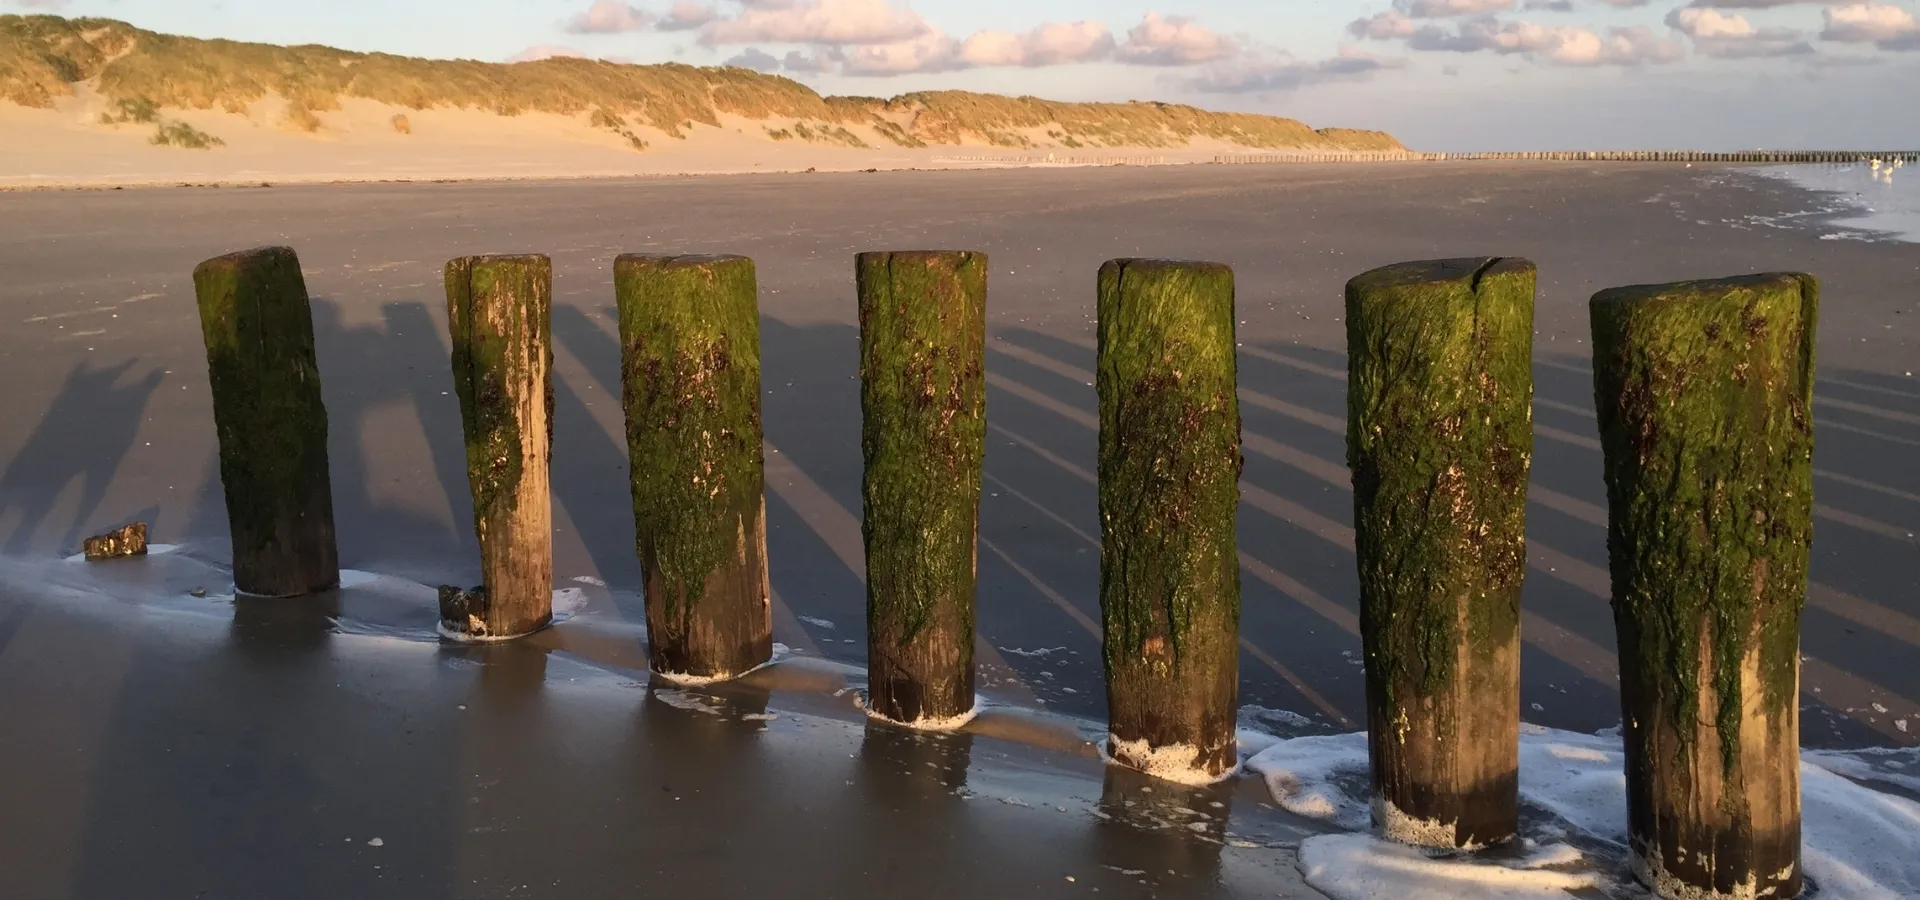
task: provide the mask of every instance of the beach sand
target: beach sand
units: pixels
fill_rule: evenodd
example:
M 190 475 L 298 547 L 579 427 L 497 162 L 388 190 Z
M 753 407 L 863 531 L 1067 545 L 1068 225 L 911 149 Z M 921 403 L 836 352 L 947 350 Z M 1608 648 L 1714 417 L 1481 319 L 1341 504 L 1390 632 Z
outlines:
M 1121 896 L 1202 896 L 1177 885 L 1227 883 L 1205 848 L 1150 831 L 1120 856 L 1201 853 L 1200 861 L 1137 865 L 1102 856 L 1094 815 L 1027 819 L 1010 805 L 974 827 L 937 810 L 951 795 L 880 801 L 839 769 L 865 757 L 861 730 L 774 746 L 705 715 L 655 730 L 656 702 L 580 673 L 638 669 L 638 636 L 612 626 L 642 621 L 619 410 L 610 264 L 619 252 L 737 252 L 759 262 L 775 637 L 806 656 L 864 664 L 853 253 L 932 246 L 990 253 L 989 439 L 980 567 L 984 695 L 993 702 L 1097 721 L 1105 714 L 1099 664 L 1092 368 L 1094 272 L 1106 258 L 1141 255 L 1214 259 L 1236 267 L 1247 460 L 1240 534 L 1244 581 L 1242 703 L 1304 715 L 1309 732 L 1352 731 L 1363 701 L 1344 441 L 1342 283 L 1368 268 L 1402 260 L 1473 255 L 1525 256 L 1541 266 L 1523 707 L 1528 722 L 1589 733 L 1618 722 L 1585 300 L 1601 287 L 1770 270 L 1808 270 L 1823 278 L 1814 562 L 1804 633 L 1804 743 L 1815 748 L 1920 744 L 1920 542 L 1920 420 L 1919 244 L 1823 239 L 1820 217 L 1781 217 L 1825 202 L 1788 184 L 1727 169 L 1618 164 L 1434 164 L 864 173 L 620 180 L 11 193 L 0 195 L 0 423 L 0 544 L 10 565 L 47 565 L 90 535 L 138 517 L 187 558 L 217 565 L 228 553 L 204 361 L 188 275 L 199 260 L 245 246 L 288 243 L 300 251 L 314 303 L 343 564 L 423 584 L 473 583 L 477 570 L 439 275 L 447 258 L 479 252 L 549 252 L 554 258 L 556 587 L 605 582 L 595 608 L 608 626 L 577 647 L 529 644 L 480 659 L 406 640 L 365 645 L 312 619 L 257 643 L 238 608 L 214 608 L 211 625 L 172 626 L 173 613 L 90 613 L 81 601 L 13 579 L 0 595 L 0 773 L 8 868 L 34 867 L 31 896 L 126 896 L 139 881 L 233 897 L 296 884 L 281 895 L 509 896 L 506 872 L 552 896 L 582 896 L 547 883 L 591 870 L 594 884 L 688 890 L 705 878 L 757 893 L 835 885 L 839 896 L 898 896 L 901 881 L 930 896 L 1063 896 L 1095 864 L 1195 878 Z M 1083 778 L 1085 800 L 1102 777 L 1069 753 L 1030 766 Z M 972 865 L 888 843 L 911 834 L 952 842 Z M 705 789 L 711 809 L 687 808 L 689 783 Z M 411 846 L 417 862 L 383 862 L 378 853 Z M 404 873 L 419 890 L 367 887 Z

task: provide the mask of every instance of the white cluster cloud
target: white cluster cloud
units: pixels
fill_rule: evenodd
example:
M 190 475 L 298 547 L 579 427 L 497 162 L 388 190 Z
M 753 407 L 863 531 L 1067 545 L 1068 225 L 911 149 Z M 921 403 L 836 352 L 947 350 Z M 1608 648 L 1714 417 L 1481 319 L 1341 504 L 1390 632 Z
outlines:
M 1116 47 L 1113 35 L 1105 25 L 1089 20 L 1074 22 L 1046 23 L 1024 34 L 993 30 L 976 32 L 961 45 L 960 56 L 967 64 L 979 66 L 1013 66 L 1038 67 L 1104 59 L 1112 55 Z
M 1122 36 L 1096 20 L 1046 22 L 1024 32 L 988 28 L 963 37 L 950 35 L 898 0 L 652 0 L 656 8 L 618 0 L 596 0 L 565 23 L 568 32 L 606 34 L 638 31 L 689 32 L 702 46 L 733 49 L 728 64 L 768 71 L 880 76 L 993 67 L 1040 67 L 1099 62 L 1189 69 L 1175 79 L 1195 89 L 1226 92 L 1283 90 L 1308 84 L 1357 79 L 1406 63 L 1347 46 L 1328 60 L 1302 60 L 1247 37 L 1223 34 L 1192 18 L 1149 11 Z M 1387 9 L 1349 22 L 1346 31 L 1353 40 L 1395 44 L 1414 52 L 1516 56 L 1546 65 L 1573 67 L 1632 67 L 1673 63 L 1684 58 L 1689 44 L 1699 56 L 1726 59 L 1816 56 L 1814 41 L 1872 45 L 1883 50 L 1920 50 L 1920 24 L 1906 7 L 1887 0 L 1693 0 L 1666 13 L 1663 30 L 1656 22 L 1609 28 L 1567 23 L 1558 16 L 1603 8 L 1632 9 L 1649 6 L 1653 0 L 1392 0 Z M 1820 5 L 1826 27 L 1817 33 L 1753 22 L 1745 11 Z
M 1185 86 L 1198 91 L 1217 93 L 1257 93 L 1290 90 L 1315 84 L 1362 79 L 1382 70 L 1404 66 L 1404 60 L 1379 57 L 1354 48 L 1343 48 L 1337 56 L 1317 61 L 1301 61 L 1283 52 L 1265 52 L 1242 55 L 1205 68 L 1184 82 Z
M 650 13 L 629 4 L 612 0 L 597 0 L 590 7 L 570 20 L 567 25 L 567 31 L 578 34 L 611 34 L 644 30 L 655 21 L 655 17 Z
M 1920 50 L 1920 24 L 1913 13 L 1902 7 L 1889 4 L 1862 3 L 1834 6 L 1824 10 L 1825 26 L 1821 36 L 1825 40 L 1849 43 L 1873 43 L 1886 50 Z
M 679 0 L 663 15 L 613 0 L 599 0 L 568 23 L 568 30 L 589 35 L 636 31 L 691 31 L 704 47 L 742 47 L 726 63 L 762 71 L 798 73 L 828 71 L 852 75 L 889 75 L 936 72 L 985 67 L 1040 67 L 1105 61 L 1137 66 L 1188 67 L 1237 63 L 1239 78 L 1220 78 L 1221 89 L 1242 90 L 1224 85 L 1258 82 L 1284 85 L 1381 67 L 1355 61 L 1372 56 L 1351 54 L 1321 63 L 1275 62 L 1278 56 L 1187 17 L 1149 12 L 1121 38 L 1103 23 L 1091 20 L 1047 22 L 1024 32 L 988 29 L 960 38 L 949 35 L 912 10 L 885 0 L 731 0 L 726 8 L 693 0 Z M 781 58 L 758 45 L 800 45 Z M 1321 66 L 1320 75 L 1305 66 Z
M 1241 49 L 1241 42 L 1226 37 L 1190 19 L 1182 17 L 1163 17 L 1150 10 L 1139 24 L 1128 32 L 1128 40 L 1118 53 L 1124 61 L 1146 65 L 1167 65 L 1172 66 L 1214 62 L 1236 55 Z
M 1667 17 L 1666 24 L 1690 38 L 1697 50 L 1705 55 L 1722 58 L 1746 58 L 1786 56 L 1813 53 L 1814 49 L 1804 34 L 1796 30 L 1783 28 L 1756 28 L 1743 14 L 1723 12 L 1714 7 L 1684 7 L 1673 10 Z

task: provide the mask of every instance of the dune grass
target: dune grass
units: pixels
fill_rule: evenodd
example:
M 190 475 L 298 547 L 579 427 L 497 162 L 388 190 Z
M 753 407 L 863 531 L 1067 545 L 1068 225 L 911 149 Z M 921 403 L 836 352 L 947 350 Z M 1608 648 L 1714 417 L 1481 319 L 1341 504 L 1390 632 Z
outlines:
M 225 142 L 221 139 L 208 134 L 187 123 L 179 121 L 165 121 L 160 123 L 155 133 L 150 139 L 150 143 L 159 146 L 171 146 L 187 149 L 205 150 L 225 146 Z
M 42 109 L 73 93 L 75 84 L 90 84 L 111 102 L 244 113 L 250 104 L 274 94 L 288 101 L 287 125 L 309 131 L 320 128 L 317 114 L 339 109 L 343 98 L 359 98 L 407 109 L 466 108 L 513 116 L 525 112 L 613 116 L 623 123 L 612 129 L 643 146 L 627 122 L 639 123 L 679 139 L 694 125 L 721 126 L 721 115 L 809 123 L 810 140 L 848 146 L 867 145 L 846 126 L 867 126 L 898 146 L 952 145 L 970 141 L 1017 147 L 1035 146 L 1025 129 L 1048 128 L 1063 146 L 1170 148 L 1204 137 L 1252 148 L 1393 149 L 1401 145 L 1383 132 L 1311 128 L 1295 120 L 1161 103 L 1067 103 L 955 91 L 913 93 L 894 98 L 826 97 L 791 79 L 734 67 L 695 67 L 676 63 L 633 65 L 565 57 L 511 64 L 458 60 L 427 60 L 306 45 L 290 47 L 163 35 L 107 19 L 0 15 L 0 100 Z

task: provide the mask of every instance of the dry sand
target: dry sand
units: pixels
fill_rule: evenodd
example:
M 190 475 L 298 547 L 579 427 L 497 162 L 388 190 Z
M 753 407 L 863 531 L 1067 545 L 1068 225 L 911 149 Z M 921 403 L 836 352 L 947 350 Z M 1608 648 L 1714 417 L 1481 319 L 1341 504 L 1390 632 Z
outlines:
M 218 110 L 162 110 L 162 120 L 184 122 L 224 142 L 225 146 L 201 150 L 151 144 L 156 124 L 101 124 L 110 104 L 83 84 L 74 96 L 60 100 L 54 109 L 29 109 L 0 101 L 0 188 L 215 184 L 632 177 L 683 174 L 974 168 L 1055 158 L 1057 165 L 1108 162 L 1204 162 L 1222 153 L 1248 150 L 1203 137 L 1180 149 L 1013 150 L 972 142 L 957 146 L 902 148 L 864 124 L 847 128 L 871 149 L 769 137 L 770 130 L 791 130 L 795 120 L 756 120 L 722 114 L 720 127 L 692 125 L 683 140 L 644 126 L 629 129 L 649 146 L 638 152 L 620 134 L 590 125 L 588 117 L 537 113 L 505 116 L 474 109 L 407 109 L 354 98 L 343 99 L 339 111 L 319 112 L 320 130 L 308 133 L 287 126 L 285 101 L 270 96 L 237 115 Z M 1022 136 L 1046 143 L 1043 128 Z M 405 117 L 407 134 L 395 129 L 395 116 Z

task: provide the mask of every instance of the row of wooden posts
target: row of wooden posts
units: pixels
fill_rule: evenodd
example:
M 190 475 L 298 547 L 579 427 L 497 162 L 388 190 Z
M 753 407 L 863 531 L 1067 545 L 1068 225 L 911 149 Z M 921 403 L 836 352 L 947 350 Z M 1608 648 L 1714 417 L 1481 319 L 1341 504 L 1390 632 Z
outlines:
M 1214 162 L 1222 164 L 1259 164 L 1313 162 L 1381 162 L 1404 161 L 1431 162 L 1462 161 L 1558 161 L 1734 163 L 1860 163 L 1874 160 L 1920 164 L 1920 151 L 1757 150 L 1724 152 L 1702 151 L 1522 151 L 1500 152 L 1426 152 L 1402 150 L 1398 151 L 1350 151 L 1215 155 Z
M 1811 393 L 1817 285 L 1809 275 L 1778 274 L 1603 291 L 1591 300 L 1596 392 L 1610 513 L 1608 539 L 1620 652 L 1631 844 L 1639 875 L 1668 898 L 1799 894 L 1798 635 L 1811 535 Z M 1376 823 L 1389 838 L 1454 848 L 1494 845 L 1515 837 L 1518 816 L 1519 622 L 1530 457 L 1535 266 L 1521 259 L 1410 262 L 1362 274 L 1348 285 L 1349 430 Z M 1236 765 L 1238 578 L 1235 531 L 1241 464 L 1232 269 L 1212 263 L 1116 259 L 1097 274 L 1101 586 L 1111 757 L 1143 769 L 1176 757 L 1202 776 L 1224 776 Z M 770 659 L 756 272 L 750 259 L 730 256 L 621 256 L 614 265 L 633 504 L 653 671 L 678 679 L 725 679 Z M 871 712 L 907 725 L 952 722 L 973 710 L 976 551 L 983 458 L 986 256 L 967 252 L 892 252 L 857 257 Z M 196 270 L 239 591 L 299 596 L 338 581 L 321 395 L 306 293 L 294 251 L 272 247 L 209 260 Z M 550 261 L 541 255 L 460 258 L 446 266 L 448 309 L 484 587 L 442 591 L 442 629 L 465 639 L 511 639 L 549 623 L 553 579 L 548 487 L 551 426 Z

